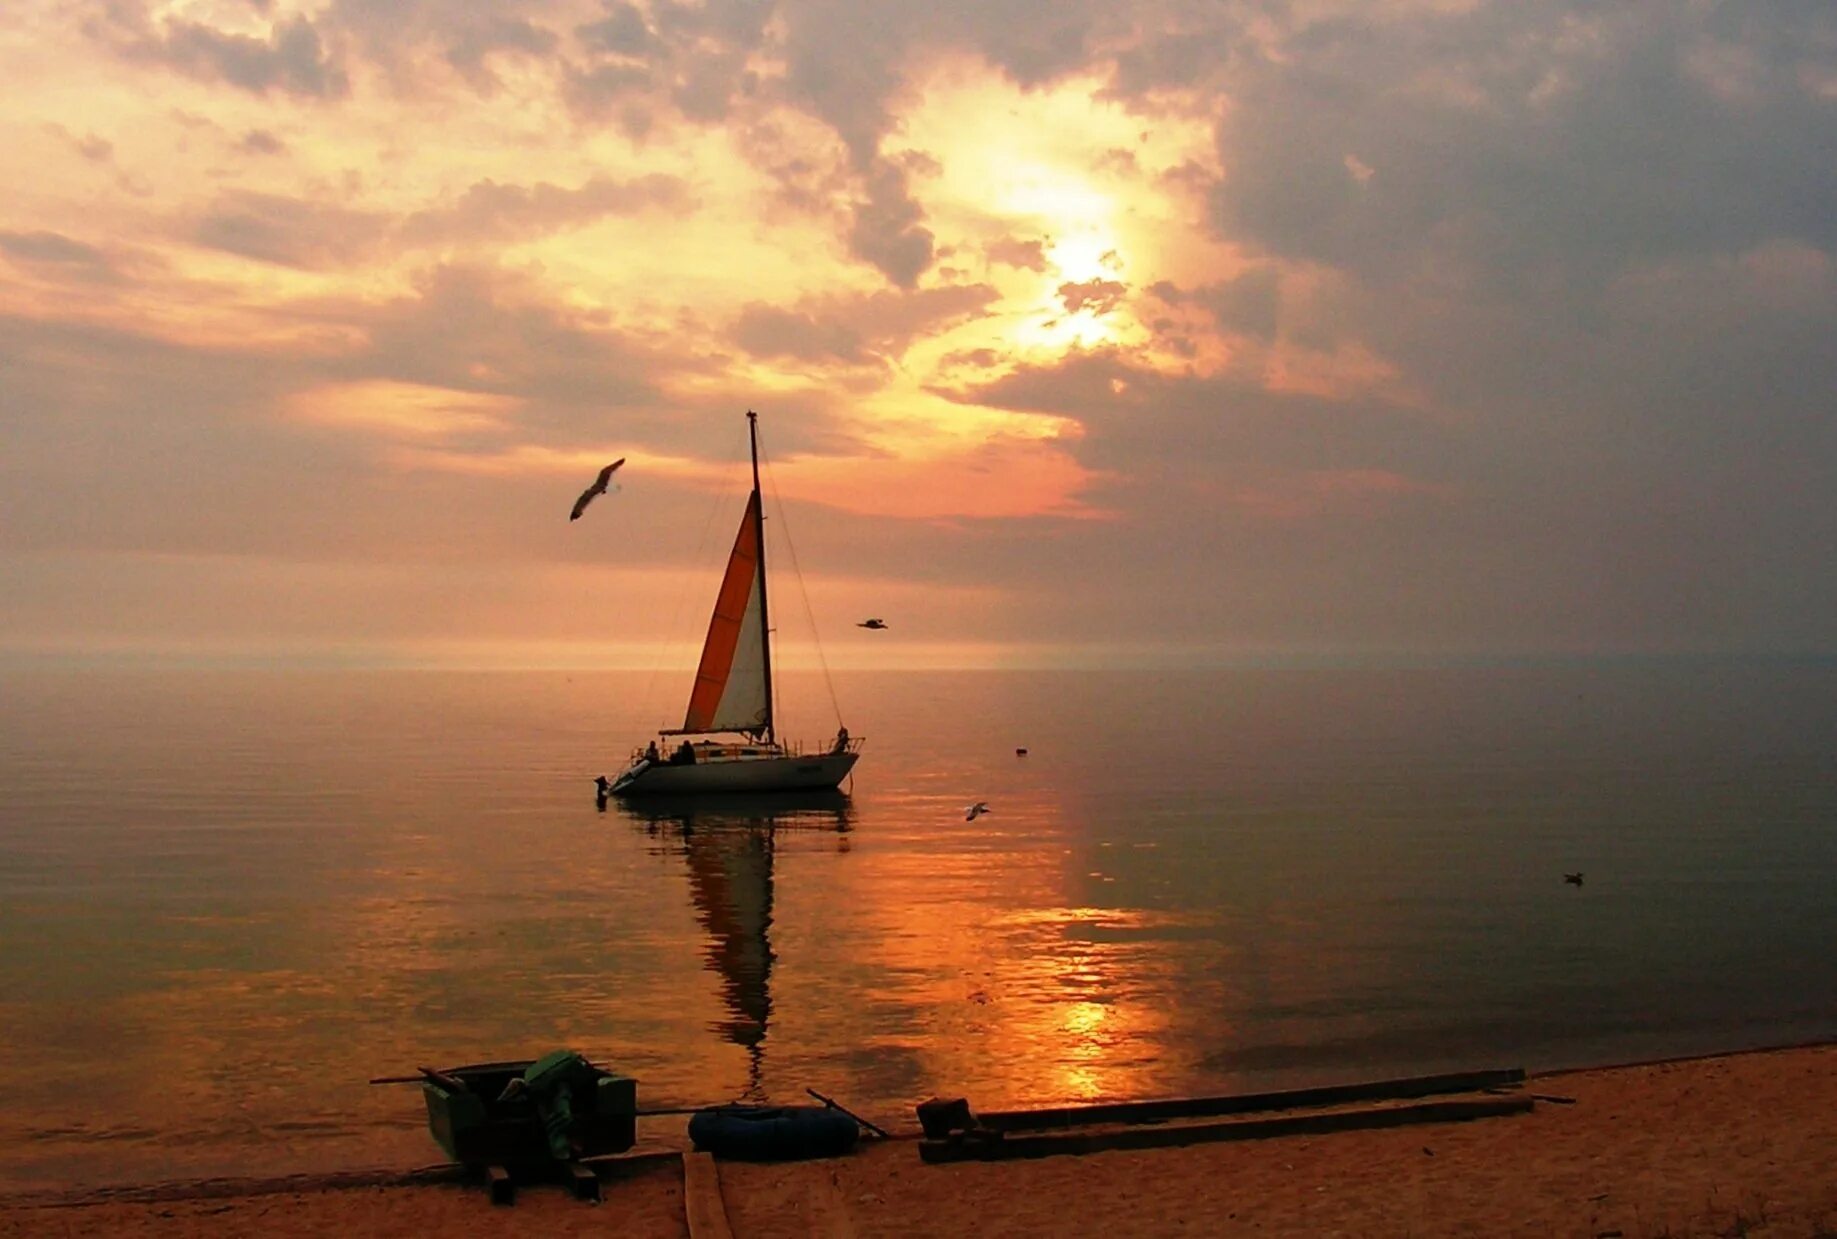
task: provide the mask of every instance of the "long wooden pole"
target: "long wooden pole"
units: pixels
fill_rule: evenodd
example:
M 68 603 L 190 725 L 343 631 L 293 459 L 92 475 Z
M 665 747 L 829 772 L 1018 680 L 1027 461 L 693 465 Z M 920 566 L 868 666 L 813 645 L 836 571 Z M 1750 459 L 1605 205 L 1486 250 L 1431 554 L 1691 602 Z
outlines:
M 1106 1103 L 1030 1110 L 977 1113 L 979 1125 L 1002 1131 L 1023 1131 L 1104 1123 L 1151 1123 L 1170 1119 L 1230 1115 L 1260 1111 L 1337 1105 L 1376 1100 L 1399 1100 L 1517 1085 L 1525 1080 L 1524 1068 L 1506 1068 L 1273 1092 L 1135 1102 Z

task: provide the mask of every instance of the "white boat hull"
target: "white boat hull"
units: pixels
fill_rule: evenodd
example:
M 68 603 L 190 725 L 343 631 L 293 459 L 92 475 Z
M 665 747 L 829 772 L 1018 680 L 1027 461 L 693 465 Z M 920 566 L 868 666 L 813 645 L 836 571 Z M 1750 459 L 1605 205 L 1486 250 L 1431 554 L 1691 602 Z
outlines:
M 835 789 L 857 761 L 857 752 L 800 755 L 783 754 L 719 757 L 690 764 L 653 763 L 642 757 L 612 783 L 612 793 L 619 796 L 704 794 L 715 793 Z

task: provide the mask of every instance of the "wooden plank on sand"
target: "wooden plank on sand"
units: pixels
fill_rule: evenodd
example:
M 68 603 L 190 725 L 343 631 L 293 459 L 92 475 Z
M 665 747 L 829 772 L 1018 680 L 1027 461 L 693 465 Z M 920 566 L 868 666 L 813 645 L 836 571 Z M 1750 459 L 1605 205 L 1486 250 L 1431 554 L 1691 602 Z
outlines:
M 1076 1106 L 976 1114 L 980 1126 L 999 1131 L 1019 1131 L 1113 1123 L 1144 1123 L 1275 1110 L 1338 1105 L 1381 1100 L 1394 1100 L 1473 1091 L 1522 1083 L 1526 1074 L 1520 1067 L 1385 1080 L 1263 1093 Z
M 1110 1130 L 982 1138 L 954 1136 L 950 1139 L 921 1141 L 920 1152 L 923 1161 L 1001 1160 L 1126 1149 L 1181 1146 L 1196 1143 L 1256 1139 L 1404 1125 L 1413 1123 L 1458 1121 L 1529 1112 L 1535 1104 L 1529 1096 L 1518 1096 L 1434 1101 L 1405 1106 L 1379 1107 L 1216 1123 L 1197 1123 L 1158 1127 L 1126 1127 Z
M 734 1239 L 722 1196 L 717 1166 L 712 1155 L 704 1152 L 684 1152 L 682 1156 L 684 1175 L 684 1197 L 686 1218 L 690 1239 Z

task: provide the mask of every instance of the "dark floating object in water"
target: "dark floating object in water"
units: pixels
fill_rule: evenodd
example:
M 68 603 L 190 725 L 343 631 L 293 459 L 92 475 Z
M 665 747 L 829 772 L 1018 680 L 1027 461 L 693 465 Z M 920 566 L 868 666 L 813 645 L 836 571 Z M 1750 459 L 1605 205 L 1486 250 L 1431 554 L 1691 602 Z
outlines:
M 1579 871 L 1574 873 L 1564 873 L 1564 882 L 1579 887 L 1583 885 L 1584 877 L 1583 873 Z
M 860 622 L 856 626 L 867 629 L 880 630 L 885 630 L 888 626 L 883 619 L 877 618 L 870 618 Z
M 1029 750 L 1025 747 L 1017 747 L 1015 751 L 1017 756 L 1026 756 Z
M 838 1156 L 852 1151 L 861 1131 L 855 1118 L 832 1106 L 791 1106 L 775 1107 L 732 1105 L 699 1110 L 689 1121 L 688 1132 L 696 1149 L 734 1160 L 766 1161 Z

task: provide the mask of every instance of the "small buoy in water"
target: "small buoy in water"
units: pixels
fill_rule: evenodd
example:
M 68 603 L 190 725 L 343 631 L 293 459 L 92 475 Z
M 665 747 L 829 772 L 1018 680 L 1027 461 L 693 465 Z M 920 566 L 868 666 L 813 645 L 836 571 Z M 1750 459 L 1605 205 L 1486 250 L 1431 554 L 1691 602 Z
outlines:
M 1017 747 L 1015 751 L 1017 756 L 1026 756 L 1028 753 L 1028 749 L 1024 747 Z

